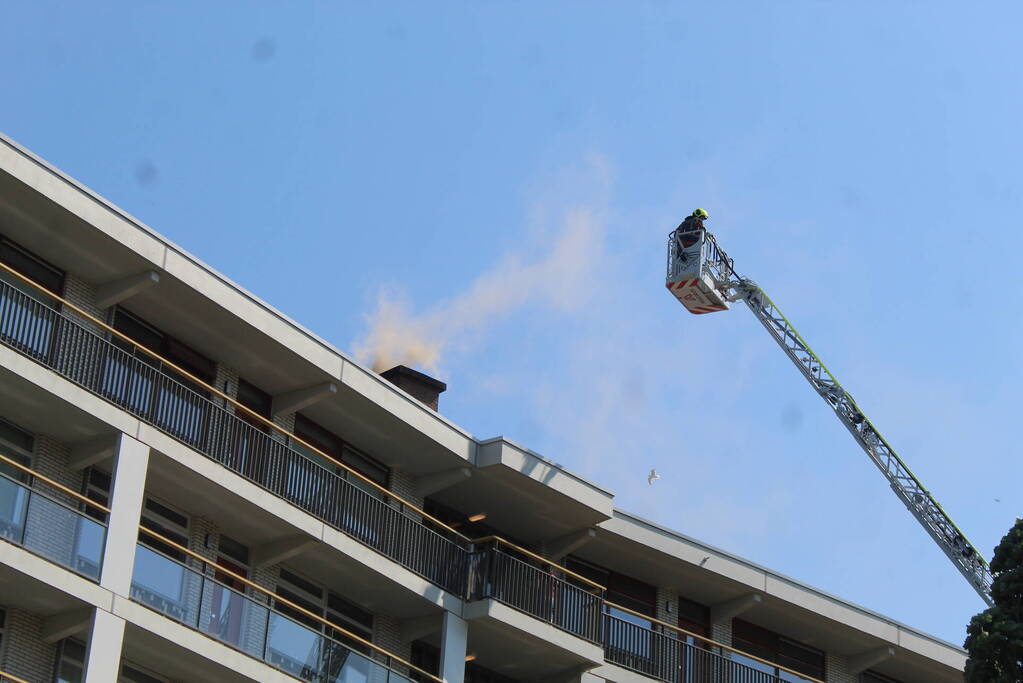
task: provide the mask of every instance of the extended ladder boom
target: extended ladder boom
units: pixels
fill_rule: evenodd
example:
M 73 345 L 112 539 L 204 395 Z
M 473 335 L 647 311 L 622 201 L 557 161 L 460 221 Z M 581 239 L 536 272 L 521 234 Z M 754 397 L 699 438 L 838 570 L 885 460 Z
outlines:
M 993 605 L 990 595 L 992 578 L 988 564 L 906 465 L 861 410 L 764 291 L 749 279 L 741 279 L 734 285 L 737 298 L 742 299 L 765 328 L 814 388 L 834 411 L 839 419 L 887 479 L 896 494 L 987 604 Z
M 712 235 L 703 230 L 687 231 L 681 226 L 669 235 L 666 287 L 692 314 L 706 314 L 728 309 L 730 302 L 742 300 L 824 400 L 886 478 L 895 493 L 987 604 L 993 605 L 990 593 L 992 578 L 989 565 L 868 419 L 850 395 L 843 388 L 763 290 L 751 280 L 737 276 L 732 261 L 719 246 Z

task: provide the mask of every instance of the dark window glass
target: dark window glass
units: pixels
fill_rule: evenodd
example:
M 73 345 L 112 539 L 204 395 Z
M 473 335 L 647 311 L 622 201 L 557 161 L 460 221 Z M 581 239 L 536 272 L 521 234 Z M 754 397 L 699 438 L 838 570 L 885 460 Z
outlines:
M 218 543 L 219 552 L 243 565 L 249 565 L 249 550 L 247 546 L 225 535 L 221 535 Z
M 386 488 L 388 481 L 389 470 L 366 455 L 346 444 L 342 453 L 342 462 L 374 482 Z
M 323 627 L 322 623 L 307 614 L 280 601 L 275 601 L 277 610 L 281 613 L 300 623 L 304 624 L 317 631 L 322 631 Z M 280 597 L 293 603 L 315 614 L 322 616 L 322 607 L 293 591 L 278 585 L 277 593 Z
M 440 653 L 439 649 L 423 641 L 418 640 L 411 643 L 410 662 L 421 669 L 438 676 L 440 670 Z M 409 677 L 418 683 L 433 683 L 431 679 L 417 672 L 412 672 Z
M 122 664 L 121 679 L 124 683 L 164 683 L 163 679 L 154 677 L 126 664 Z
M 295 435 L 335 459 L 340 460 L 344 442 L 338 437 L 308 418 L 299 413 L 295 417 Z
M 5 238 L 0 238 L 0 261 L 42 286 L 55 295 L 62 295 L 65 273 L 59 269 Z M 30 294 L 38 298 L 40 293 L 29 286 L 21 284 L 13 277 L 3 271 L 4 278 Z
M 0 446 L 5 446 L 9 445 L 21 450 L 25 454 L 29 454 L 33 452 L 34 446 L 34 437 L 31 433 L 21 429 L 6 420 L 0 419 Z
M 823 679 L 825 672 L 825 654 L 821 651 L 796 642 L 769 630 L 739 619 L 733 619 L 733 646 L 740 650 L 804 674 Z
M 206 383 L 212 382 L 215 374 L 215 363 L 204 355 L 180 341 L 169 336 L 123 308 L 119 307 L 115 310 L 113 327 L 137 343 L 159 355 Z M 166 372 L 199 393 L 206 394 L 205 388 L 195 385 L 192 381 L 169 368 L 163 368 Z M 114 338 L 114 343 L 129 352 L 133 351 L 130 344 Z M 158 363 L 143 352 L 138 352 L 137 356 L 143 359 L 150 364 Z
M 31 457 L 34 447 L 34 439 L 33 435 L 0 418 L 0 454 L 27 467 L 31 466 Z M 0 460 L 0 472 L 17 481 L 27 482 L 30 475 L 19 469 Z
M 174 337 L 168 335 L 123 308 L 118 307 L 114 314 L 114 328 L 147 349 L 162 356 L 182 369 L 207 383 L 212 382 L 216 369 L 216 364 L 211 360 Z M 196 385 L 188 377 L 180 376 L 170 368 L 163 368 L 170 374 L 174 375 L 180 381 L 199 393 L 206 394 L 206 390 Z M 138 356 L 145 359 L 147 363 L 154 364 L 158 362 L 142 353 Z M 123 348 L 132 346 L 115 338 L 114 343 Z
M 388 486 L 389 469 L 369 456 L 348 444 L 341 438 L 310 419 L 300 414 L 296 414 L 295 436 L 322 451 L 330 457 L 341 462 L 373 482 L 385 488 Z M 299 442 L 293 442 L 294 447 L 328 469 L 335 469 L 322 456 L 304 447 Z M 352 481 L 374 495 L 379 494 L 376 490 L 353 477 Z
M 270 419 L 272 408 L 272 396 L 241 378 L 238 383 L 237 401 L 243 406 L 253 411 L 257 415 Z M 267 423 L 244 410 L 236 409 L 235 412 L 237 416 L 249 424 L 263 432 L 269 434 L 271 429 Z
M 656 587 L 623 574 L 597 566 L 570 556 L 566 561 L 566 568 L 606 587 L 606 600 L 651 617 L 656 617 Z
M 323 590 L 315 584 L 287 570 L 282 568 L 280 574 L 281 579 L 306 592 L 313 596 L 319 601 L 323 599 Z M 319 613 L 319 608 L 316 609 Z
M 328 593 L 328 608 L 333 611 L 345 617 L 349 621 L 371 630 L 373 626 L 373 614 L 367 611 L 333 593 Z
M 147 497 L 145 504 L 146 509 L 153 512 L 178 525 L 183 529 L 187 529 L 188 525 L 188 518 L 184 515 L 173 510 Z
M 872 671 L 865 671 L 860 676 L 860 683 L 902 683 L 901 681 Z
M 709 626 L 710 619 L 709 614 L 709 608 L 705 605 L 680 597 L 678 603 L 679 616 L 678 619 L 678 625 L 685 630 L 705 636 L 709 636 L 710 631 Z
M 188 527 L 188 518 L 147 497 L 145 501 L 141 522 L 141 526 L 157 533 L 171 541 L 185 548 L 189 548 Z M 185 552 L 172 545 L 145 533 L 139 533 L 139 541 L 149 547 L 183 563 L 187 563 L 188 557 Z
M 238 402 L 260 415 L 269 419 L 271 417 L 272 403 L 272 399 L 271 395 L 259 389 L 252 384 L 241 378 L 238 384 L 238 393 L 237 398 Z
M 85 477 L 85 483 L 84 494 L 87 498 L 109 508 L 109 495 L 111 487 L 111 475 L 95 467 L 90 467 Z M 103 523 L 107 522 L 107 514 L 98 508 L 83 503 L 82 508 L 87 515 Z

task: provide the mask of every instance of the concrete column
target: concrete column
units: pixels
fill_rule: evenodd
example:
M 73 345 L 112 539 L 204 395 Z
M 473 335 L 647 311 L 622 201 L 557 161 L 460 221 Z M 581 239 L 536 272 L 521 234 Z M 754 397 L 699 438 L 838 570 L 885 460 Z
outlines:
M 119 673 L 125 624 L 124 620 L 97 607 L 93 612 L 87 648 L 83 683 L 116 683 Z
M 447 683 L 463 683 L 467 648 L 467 622 L 460 617 L 450 612 L 444 612 L 441 639 L 441 653 L 440 674 L 442 679 Z
M 138 529 L 143 503 L 149 456 L 149 447 L 123 433 L 118 437 L 114 461 L 108 525 L 100 579 L 100 585 L 121 596 L 129 597 L 131 580 L 138 534 Z

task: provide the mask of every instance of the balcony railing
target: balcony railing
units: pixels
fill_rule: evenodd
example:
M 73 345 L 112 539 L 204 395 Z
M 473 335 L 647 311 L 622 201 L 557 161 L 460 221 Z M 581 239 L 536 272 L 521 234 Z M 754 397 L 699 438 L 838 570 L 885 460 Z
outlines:
M 351 634 L 333 628 L 324 620 L 310 620 L 317 628 L 282 613 L 279 607 L 270 605 L 266 599 L 273 596 L 267 591 L 261 593 L 263 602 L 201 571 L 138 543 L 131 589 L 132 599 L 185 625 L 304 681 L 316 683 L 340 683 L 352 681 L 371 681 L 382 683 L 411 683 L 411 678 L 395 669 L 409 664 L 391 656 L 380 648 L 366 648 L 362 653 L 340 640 Z M 420 670 L 420 676 L 433 681 L 441 680 Z M 294 616 L 313 616 L 298 608 Z
M 0 537 L 92 580 L 99 581 L 107 527 L 68 505 L 44 494 L 0 472 Z
M 711 640 L 655 620 L 643 618 L 639 614 L 616 605 L 612 607 L 606 603 L 606 610 L 603 616 L 603 641 L 606 661 L 666 683 L 820 683 L 815 679 L 775 665 Z M 636 619 L 648 623 L 650 627 L 639 624 Z M 735 657 L 741 657 L 749 662 L 739 661 Z
M 102 397 L 185 444 L 447 590 L 461 596 L 465 592 L 468 544 L 441 527 L 424 525 L 419 515 L 395 500 L 384 501 L 230 412 L 210 399 L 202 388 L 122 341 L 112 342 L 39 300 L 0 279 L 0 342 L 30 357 L 91 392 Z
M 476 600 L 490 598 L 501 602 L 584 639 L 596 643 L 601 642 L 602 587 L 565 576 L 551 565 L 541 568 L 512 555 L 516 550 L 504 548 L 498 541 L 491 541 L 482 545 L 473 556 L 472 582 L 470 599 Z

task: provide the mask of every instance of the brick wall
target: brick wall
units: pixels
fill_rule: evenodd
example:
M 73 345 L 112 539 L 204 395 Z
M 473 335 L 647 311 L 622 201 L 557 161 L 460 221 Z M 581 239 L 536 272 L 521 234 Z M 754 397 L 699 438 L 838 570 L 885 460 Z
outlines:
M 53 679 L 57 646 L 44 643 L 41 637 L 42 617 L 21 609 L 8 609 L 4 639 L 5 640 L 0 668 L 29 681 L 47 682 Z
M 68 273 L 65 277 L 64 299 L 79 307 L 89 314 L 101 320 L 106 321 L 106 310 L 97 308 L 95 304 L 95 289 L 83 280 L 75 275 Z M 103 335 L 104 331 L 101 327 L 71 309 L 65 309 L 67 315 L 94 332 Z
M 825 665 L 826 671 L 825 680 L 829 683 L 858 683 L 859 677 L 849 672 L 847 659 L 827 652 L 825 659 Z

